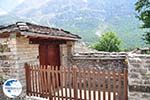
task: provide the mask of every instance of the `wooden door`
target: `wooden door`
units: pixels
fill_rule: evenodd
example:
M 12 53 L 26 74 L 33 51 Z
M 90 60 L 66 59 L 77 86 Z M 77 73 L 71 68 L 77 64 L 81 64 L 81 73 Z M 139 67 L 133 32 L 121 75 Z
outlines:
M 48 53 L 47 64 L 49 65 L 56 66 L 60 66 L 60 50 L 59 45 L 48 45 Z
M 45 65 L 48 66 L 46 65 L 56 66 L 60 66 L 60 49 L 58 44 L 49 44 L 45 45 L 40 45 L 39 47 L 39 51 L 40 65 Z
M 39 47 L 39 51 L 40 65 L 46 65 L 46 69 L 47 69 L 47 65 L 53 66 L 55 71 L 56 67 L 57 66 L 58 66 L 57 68 L 60 69 L 60 49 L 58 44 L 48 44 L 46 45 L 40 45 Z M 52 80 L 50 81 L 55 80 L 55 83 L 60 85 L 60 74 L 56 75 L 57 74 L 54 74 L 51 79 Z M 43 71 L 42 75 L 41 80 L 45 78 L 46 78 L 45 81 L 43 81 L 44 84 L 48 84 L 48 78 L 49 80 L 47 72 L 44 73 Z M 48 89 L 49 87 L 45 85 L 41 86 L 43 87 L 43 91 L 48 91 Z M 56 80 L 58 77 L 58 81 Z M 55 88 L 57 88 L 56 85 Z M 45 96 L 40 96 L 43 97 Z M 54 91 L 53 89 L 52 91 Z M 59 83 L 56 83 L 57 82 Z

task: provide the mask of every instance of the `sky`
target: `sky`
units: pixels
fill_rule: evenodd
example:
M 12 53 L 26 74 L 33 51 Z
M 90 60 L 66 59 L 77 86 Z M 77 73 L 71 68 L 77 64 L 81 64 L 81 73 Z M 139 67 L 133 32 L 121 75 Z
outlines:
M 6 14 L 11 11 L 17 6 L 25 0 L 0 0 L 0 15 L 2 15 Z
M 0 15 L 2 15 L 6 14 L 10 12 L 20 4 L 25 1 L 27 3 L 29 4 L 27 5 L 31 5 L 29 6 L 31 7 L 27 6 L 30 7 L 25 9 L 28 10 L 34 8 L 39 8 L 40 7 L 49 1 L 51 0 L 0 0 Z M 83 0 L 86 2 L 87 2 L 87 0 Z M 22 11 L 21 9 L 20 11 Z M 31 3 L 28 3 L 29 2 Z

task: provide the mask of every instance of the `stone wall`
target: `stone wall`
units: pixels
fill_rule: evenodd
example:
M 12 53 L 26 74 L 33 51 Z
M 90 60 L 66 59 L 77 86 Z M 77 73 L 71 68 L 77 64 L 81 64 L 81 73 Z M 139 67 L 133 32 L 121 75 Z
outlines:
M 12 52 L 16 50 L 15 47 L 16 47 L 15 43 L 16 45 L 16 39 L 12 37 L 10 38 L 1 38 L 0 41 L 0 79 L 2 80 L 0 80 L 2 83 L 0 87 L 1 91 L 0 89 L 1 92 L 2 90 L 2 86 L 3 82 L 7 79 L 10 78 L 14 78 L 16 74 L 14 69 L 15 67 L 15 63 L 16 63 L 14 59 L 14 58 L 16 54 Z M 0 92 L 0 96 L 1 94 L 0 99 L 5 100 L 6 100 L 6 95 L 5 97 L 2 91 L 1 93 Z
M 124 53 L 114 53 L 102 52 L 99 52 L 95 53 L 78 53 L 74 55 L 73 56 L 71 61 L 73 65 L 77 65 L 79 67 L 90 67 L 90 68 L 94 67 L 101 70 L 119 70 L 125 68 L 127 68 L 126 61 L 126 54 Z
M 129 54 L 128 57 L 128 63 L 129 61 L 128 66 L 129 66 L 128 70 L 129 92 L 129 100 L 150 100 L 150 55 L 134 54 Z
M 61 44 L 60 47 L 60 54 L 61 66 L 69 67 L 73 65 L 72 64 L 71 59 L 73 54 L 73 50 L 74 42 L 69 41 L 68 40 L 66 44 Z
M 29 44 L 29 42 L 27 38 L 23 37 L 16 38 L 15 36 L 11 36 L 13 37 L 5 38 L 1 38 L 0 41 L 1 50 L 0 51 L 0 77 L 1 75 L 4 79 L 8 79 L 13 78 L 20 80 L 21 83 L 23 87 L 23 91 L 19 98 L 18 98 L 19 100 L 23 97 L 25 96 L 26 89 L 25 83 L 26 83 L 25 79 L 25 75 L 24 64 L 27 63 L 39 63 L 38 56 L 38 45 L 35 45 Z
M 29 44 L 29 39 L 24 37 L 20 37 L 18 38 L 17 36 L 16 41 L 16 50 L 17 48 L 16 56 L 15 61 L 16 59 L 16 66 L 15 70 L 16 68 L 17 77 L 21 82 L 21 83 L 23 86 L 23 91 L 21 96 L 23 96 L 24 98 L 26 91 L 26 87 L 25 72 L 24 65 L 25 63 L 32 64 L 39 64 L 39 52 L 38 47 L 39 49 L 38 45 L 39 46 L 38 44 Z
M 5 79 L 8 78 L 10 78 L 14 76 L 10 75 L 14 72 L 13 67 L 15 67 L 15 63 L 16 63 L 14 60 L 15 53 L 12 52 L 16 50 L 15 47 L 16 47 L 15 43 L 16 45 L 16 39 L 12 38 L 3 38 L 1 39 L 0 40 L 0 76 Z

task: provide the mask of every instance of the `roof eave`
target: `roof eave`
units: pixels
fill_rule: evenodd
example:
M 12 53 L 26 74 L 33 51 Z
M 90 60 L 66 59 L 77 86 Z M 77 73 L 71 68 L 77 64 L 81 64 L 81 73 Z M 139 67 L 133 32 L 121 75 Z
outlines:
M 27 37 L 28 37 L 41 38 L 39 37 L 43 38 L 47 38 L 48 39 L 49 38 L 62 40 L 75 41 L 77 41 L 81 39 L 82 38 L 74 38 L 68 37 L 56 36 L 52 36 L 43 34 L 39 34 L 32 32 L 20 32 L 20 35 Z

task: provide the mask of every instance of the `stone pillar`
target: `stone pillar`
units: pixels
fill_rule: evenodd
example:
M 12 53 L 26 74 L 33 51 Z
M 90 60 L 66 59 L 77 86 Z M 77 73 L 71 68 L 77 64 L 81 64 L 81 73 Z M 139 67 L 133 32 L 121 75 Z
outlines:
M 5 38 L 1 38 L 0 41 L 0 74 L 2 78 L 6 80 L 9 79 L 13 78 L 14 79 L 18 79 L 18 72 L 17 74 L 18 69 L 16 65 L 17 61 L 16 62 L 17 57 L 16 56 L 17 52 L 16 43 L 16 34 L 14 33 L 15 34 L 11 34 L 9 37 Z M 9 98 L 4 95 L 5 100 L 10 100 L 10 98 Z
M 65 44 L 61 44 L 60 47 L 60 55 L 61 61 L 61 65 L 67 67 L 72 66 L 72 62 L 71 64 L 72 60 L 72 56 L 73 52 L 74 42 L 70 41 L 66 41 L 68 42 Z
M 150 100 L 150 55 L 141 55 L 133 54 L 128 56 L 129 67 L 128 72 L 128 83 L 129 87 L 128 96 L 129 100 Z
M 67 56 L 68 65 L 67 63 L 68 67 L 71 67 L 73 63 L 72 64 L 73 60 L 72 62 L 72 56 L 74 51 L 73 50 L 74 46 L 74 42 L 72 41 L 68 41 L 66 45 L 67 45 L 67 54 L 68 58 Z
M 73 52 L 74 42 L 70 41 L 68 41 L 67 44 L 67 53 L 69 57 L 71 57 Z
M 67 56 L 68 58 L 67 53 L 67 45 L 65 44 L 61 44 L 60 47 L 60 56 L 61 66 L 65 66 L 63 67 L 67 66 Z

